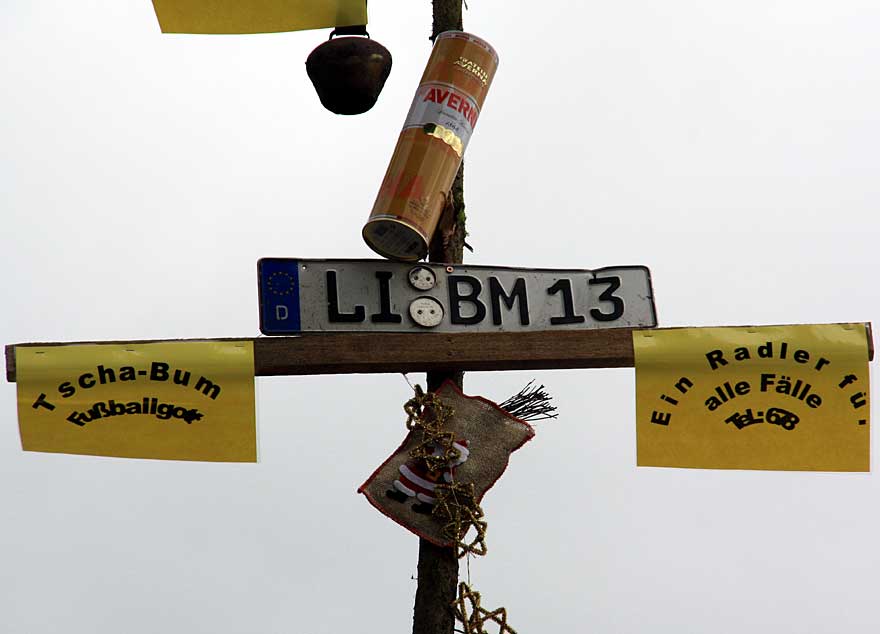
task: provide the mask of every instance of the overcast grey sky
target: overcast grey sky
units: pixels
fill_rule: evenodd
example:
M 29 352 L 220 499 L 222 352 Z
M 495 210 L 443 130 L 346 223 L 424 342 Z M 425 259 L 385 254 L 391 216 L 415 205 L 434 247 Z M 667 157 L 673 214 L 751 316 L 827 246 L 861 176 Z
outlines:
M 870 0 L 705 2 L 536 3 L 470 0 L 464 26 L 496 46 L 501 62 L 466 157 L 471 264 L 583 268 L 640 263 L 651 268 L 661 326 L 869 321 L 876 318 L 880 123 L 880 4 Z M 257 336 L 256 259 L 265 256 L 332 258 L 374 257 L 359 237 L 429 52 L 430 3 L 370 1 L 370 34 L 393 52 L 394 69 L 374 110 L 349 119 L 324 112 L 305 74 L 304 59 L 328 31 L 249 36 L 161 35 L 149 1 L 77 2 L 3 0 L 0 24 L 0 180 L 4 309 L 0 315 L 2 342 Z M 402 439 L 408 386 L 400 375 L 263 378 L 257 384 L 260 464 L 200 464 L 22 453 L 18 439 L 14 384 L 0 390 L 0 607 L 5 630 L 16 634 L 202 632 L 222 634 L 409 632 L 418 539 L 378 513 L 354 491 Z M 487 606 L 506 605 L 512 625 L 521 633 L 588 631 L 597 633 L 876 632 L 880 626 L 876 572 L 880 566 L 880 485 L 875 475 L 642 469 L 635 468 L 634 372 L 621 369 L 468 374 L 465 391 L 501 401 L 534 377 L 553 393 L 561 417 L 542 425 L 486 499 L 489 555 L 471 563 L 471 577 Z

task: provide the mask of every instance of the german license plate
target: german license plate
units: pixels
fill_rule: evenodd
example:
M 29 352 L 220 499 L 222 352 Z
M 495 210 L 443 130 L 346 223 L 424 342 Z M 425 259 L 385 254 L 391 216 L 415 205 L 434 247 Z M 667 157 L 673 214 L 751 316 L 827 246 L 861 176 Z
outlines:
M 401 263 L 384 260 L 316 260 L 263 257 L 258 263 L 260 330 L 265 335 L 285 335 L 312 332 L 443 332 L 540 331 L 632 327 L 653 327 L 657 324 L 650 273 L 645 266 L 624 266 L 595 269 L 538 269 L 423 263 Z

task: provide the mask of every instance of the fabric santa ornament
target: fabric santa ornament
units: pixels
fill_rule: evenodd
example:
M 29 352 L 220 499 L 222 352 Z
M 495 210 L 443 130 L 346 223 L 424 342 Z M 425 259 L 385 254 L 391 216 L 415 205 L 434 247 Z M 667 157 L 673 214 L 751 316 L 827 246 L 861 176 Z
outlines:
M 417 425 L 408 434 L 401 445 L 367 480 L 358 490 L 379 511 L 417 535 L 439 546 L 450 546 L 455 542 L 443 533 L 443 521 L 434 513 L 438 500 L 437 492 L 443 490 L 443 486 L 462 483 L 473 486 L 474 499 L 478 503 L 506 469 L 510 454 L 534 436 L 534 430 L 529 424 L 511 415 L 492 402 L 481 397 L 464 395 L 453 382 L 446 381 L 435 394 L 444 413 L 438 433 L 433 436 Z M 426 418 L 432 417 L 435 412 L 427 411 Z

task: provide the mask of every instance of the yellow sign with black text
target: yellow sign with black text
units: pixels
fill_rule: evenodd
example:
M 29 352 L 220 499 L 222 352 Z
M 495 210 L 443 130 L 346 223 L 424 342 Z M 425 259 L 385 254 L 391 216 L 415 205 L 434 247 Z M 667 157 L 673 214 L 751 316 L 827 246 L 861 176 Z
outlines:
M 868 331 L 865 323 L 842 324 L 642 330 L 633 332 L 636 371 L 637 465 L 691 468 L 825 471 L 870 471 L 870 407 Z
M 16 346 L 16 364 L 19 424 L 23 450 L 30 451 L 156 459 L 233 462 L 256 462 L 256 435 L 253 344 L 249 341 L 194 341 L 120 344 L 91 344 L 52 346 Z

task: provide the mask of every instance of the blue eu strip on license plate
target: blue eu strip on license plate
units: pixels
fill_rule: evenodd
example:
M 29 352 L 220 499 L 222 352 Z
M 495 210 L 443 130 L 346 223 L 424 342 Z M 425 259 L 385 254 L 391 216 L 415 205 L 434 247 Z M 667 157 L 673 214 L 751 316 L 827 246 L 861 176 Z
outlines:
M 595 269 L 531 269 L 455 264 L 405 263 L 382 260 L 319 260 L 276 258 L 262 258 L 258 263 L 261 333 L 268 335 L 286 335 L 310 332 L 511 332 L 657 326 L 650 272 L 644 266 L 624 266 Z
M 271 335 L 295 334 L 301 332 L 299 288 L 299 261 L 294 259 L 264 258 L 258 262 L 258 273 L 260 312 L 260 329 L 264 334 Z

